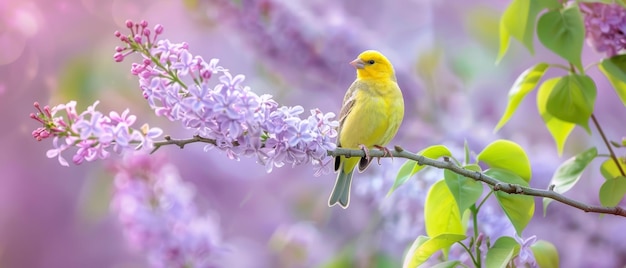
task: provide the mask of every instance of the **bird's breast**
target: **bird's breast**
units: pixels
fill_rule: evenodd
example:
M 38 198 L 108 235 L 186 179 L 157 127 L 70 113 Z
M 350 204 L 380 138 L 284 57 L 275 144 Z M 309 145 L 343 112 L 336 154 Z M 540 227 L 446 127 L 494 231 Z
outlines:
M 403 117 L 404 106 L 401 92 L 395 83 L 390 83 L 372 84 L 372 85 L 360 87 L 355 96 L 355 105 L 343 124 L 339 139 L 343 148 L 358 148 L 360 144 L 370 147 L 377 145 L 385 146 L 395 135 Z

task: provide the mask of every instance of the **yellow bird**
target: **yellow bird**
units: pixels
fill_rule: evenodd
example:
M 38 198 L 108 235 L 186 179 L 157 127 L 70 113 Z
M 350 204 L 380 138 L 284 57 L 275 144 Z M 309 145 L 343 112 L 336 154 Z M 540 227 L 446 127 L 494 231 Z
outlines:
M 349 158 L 342 156 L 335 157 L 335 171 L 338 171 L 338 176 L 328 202 L 329 207 L 338 203 L 343 208 L 348 208 L 350 199 L 350 190 L 353 173 L 357 163 L 359 172 L 364 171 L 371 162 L 368 150 L 372 148 L 378 148 L 390 154 L 389 150 L 384 147 L 389 143 L 396 134 L 404 115 L 404 102 L 401 90 L 398 85 L 393 67 L 387 58 L 379 52 L 374 50 L 368 50 L 363 52 L 354 60 L 350 64 L 356 68 L 356 79 L 345 94 L 339 118 L 340 122 L 337 141 L 338 147 L 353 149 L 361 149 L 365 151 L 366 157 L 360 158 L 353 157 Z

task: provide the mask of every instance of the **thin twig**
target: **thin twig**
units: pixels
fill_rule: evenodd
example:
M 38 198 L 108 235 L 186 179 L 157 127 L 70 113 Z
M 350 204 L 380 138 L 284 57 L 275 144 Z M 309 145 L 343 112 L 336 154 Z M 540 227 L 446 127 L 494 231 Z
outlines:
M 185 145 L 192 143 L 200 142 L 215 145 L 217 145 L 217 141 L 213 139 L 210 139 L 202 137 L 198 135 L 194 135 L 193 138 L 176 140 L 178 139 L 173 139 L 168 135 L 169 136 L 165 136 L 163 141 L 154 142 L 154 149 L 150 152 L 153 153 L 159 149 L 163 146 L 168 145 L 175 145 L 179 147 L 181 149 L 183 149 Z M 238 142 L 234 141 L 236 142 L 233 142 L 233 146 L 239 146 Z
M 579 209 L 588 212 L 616 215 L 626 217 L 626 209 L 618 206 L 612 207 L 607 207 L 590 205 L 567 197 L 556 192 L 551 189 L 546 190 L 522 186 L 517 184 L 505 183 L 483 173 L 466 169 L 450 161 L 442 161 L 429 158 L 409 152 L 396 145 L 395 150 L 391 150 L 392 155 L 388 155 L 383 151 L 374 149 L 369 151 L 370 157 L 393 157 L 409 159 L 415 161 L 420 165 L 430 166 L 441 169 L 446 169 L 463 176 L 491 185 L 495 191 L 500 191 L 512 194 L 516 194 L 549 198 L 562 203 Z M 182 149 L 186 144 L 199 142 L 216 145 L 216 140 L 204 138 L 197 135 L 192 138 L 177 140 L 166 135 L 165 140 L 154 143 L 155 147 L 153 152 L 165 145 L 176 145 Z M 350 149 L 338 148 L 333 151 L 328 151 L 328 156 L 365 157 L 364 151 L 356 149 Z M 234 147 L 239 144 L 233 143 Z
M 591 117 L 592 120 L 603 140 L 605 144 L 609 151 L 611 157 L 616 165 L 622 176 L 626 177 L 626 173 L 625 173 L 619 160 L 613 150 L 611 145 L 608 140 L 596 118 L 594 114 L 592 114 Z

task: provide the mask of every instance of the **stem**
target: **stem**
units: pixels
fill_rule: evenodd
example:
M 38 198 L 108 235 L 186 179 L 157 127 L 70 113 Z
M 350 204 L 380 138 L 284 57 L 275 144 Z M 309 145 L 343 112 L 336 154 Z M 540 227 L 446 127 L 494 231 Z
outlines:
M 486 197 L 485 195 L 485 197 L 481 202 L 477 208 L 478 212 L 482 206 L 491 194 L 493 194 L 493 191 L 490 191 Z
M 461 245 L 466 251 L 470 256 L 472 260 L 472 261 L 476 267 L 479 267 L 477 262 L 473 254 L 472 253 L 472 252 L 466 245 L 459 241 L 457 243 Z
M 571 71 L 570 67 L 560 64 L 549 64 L 550 66 L 562 69 L 569 72 Z
M 625 173 L 619 160 L 613 150 L 601 127 L 596 118 L 594 114 L 592 114 L 591 117 L 592 120 L 603 140 L 605 144 L 609 151 L 610 155 L 620 172 L 622 176 L 626 177 L 626 173 Z
M 479 237 L 478 228 L 478 221 L 477 217 L 479 210 L 474 204 L 470 208 L 471 213 L 472 211 L 473 228 L 474 238 L 476 242 L 474 244 L 475 251 L 476 257 L 475 261 L 476 267 L 482 267 L 481 264 L 481 255 L 480 246 L 478 243 L 478 235 Z

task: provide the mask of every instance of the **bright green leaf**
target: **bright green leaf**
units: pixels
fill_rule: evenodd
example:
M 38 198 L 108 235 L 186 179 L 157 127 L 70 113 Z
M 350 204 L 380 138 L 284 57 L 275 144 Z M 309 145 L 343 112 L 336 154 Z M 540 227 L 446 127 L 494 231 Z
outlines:
M 593 147 L 567 160 L 558 167 L 550 182 L 550 185 L 554 185 L 554 191 L 561 194 L 566 192 L 572 188 L 578 181 L 586 168 L 597 155 L 597 149 Z M 545 217 L 547 206 L 554 200 L 549 198 L 543 198 L 543 205 L 544 215 Z
M 519 248 L 519 244 L 517 242 L 514 238 L 507 236 L 503 236 L 498 238 L 491 248 L 489 248 L 486 256 L 486 267 L 495 268 L 505 268 L 512 259 L 517 248 Z
M 592 133 L 588 125 L 589 118 L 593 112 L 597 93 L 596 86 L 593 80 L 589 77 L 585 75 L 572 74 L 561 78 L 553 88 L 547 100 L 546 107 L 548 113 L 561 120 L 579 125 L 587 130 L 588 133 Z
M 539 39 L 544 46 L 576 66 L 581 73 L 584 70 L 582 65 L 581 56 L 585 33 L 584 25 L 581 13 L 577 5 L 572 5 L 568 7 L 560 10 L 552 10 L 541 15 L 537 23 L 537 34 Z
M 422 236 L 419 236 L 414 242 L 407 253 L 404 259 L 403 268 L 412 268 L 417 267 L 422 264 L 436 252 L 442 249 L 447 249 L 456 242 L 464 240 L 466 237 L 465 235 L 453 234 L 441 234 L 437 236 L 430 238 Z
M 477 200 L 481 197 L 483 191 L 483 187 L 481 183 L 473 179 L 468 178 L 458 174 L 446 169 L 444 172 L 444 180 L 453 196 L 458 206 L 460 212 L 463 212 L 471 206 L 475 204 Z
M 389 191 L 387 195 L 388 196 L 394 191 L 408 180 L 412 176 L 427 166 L 419 165 L 415 161 L 409 160 L 402 166 L 391 189 Z M 428 158 L 435 159 L 445 156 L 452 157 L 451 153 L 447 147 L 443 145 L 434 145 L 424 149 L 417 153 L 417 154 Z
M 496 191 L 495 194 L 497 200 L 516 230 L 517 234 L 521 236 L 522 232 L 532 218 L 535 207 L 533 196 L 506 193 L 501 191 Z M 492 177 L 504 183 L 509 183 L 527 187 L 528 183 L 518 175 L 508 170 L 500 168 L 492 168 L 484 172 L 484 174 Z
M 600 201 L 603 206 L 612 207 L 617 205 L 623 198 L 626 193 L 626 177 L 620 176 L 613 179 L 609 179 L 604 182 L 600 189 Z
M 601 173 L 605 179 L 613 179 L 619 176 L 623 176 L 620 170 L 613 159 L 609 158 L 602 163 L 600 169 Z M 619 162 L 621 166 L 622 170 L 626 171 L 626 163 L 624 163 L 622 159 Z
M 496 131 L 506 124 L 517 108 L 526 95 L 534 89 L 545 73 L 549 66 L 547 63 L 540 63 L 524 71 L 517 79 L 512 87 L 509 91 L 508 98 L 508 103 L 505 111 L 495 128 L 494 131 Z
M 410 179 L 410 177 L 414 175 L 415 174 L 411 171 L 417 166 L 418 166 L 416 161 L 411 160 L 407 160 L 400 168 L 397 175 L 393 185 L 391 189 L 389 191 L 386 197 L 390 196 L 393 191 Z
M 556 143 L 559 156 L 562 155 L 563 148 L 566 141 L 571 132 L 574 128 L 575 124 L 563 121 L 555 117 L 548 113 L 546 109 L 548 97 L 556 85 L 562 78 L 558 77 L 559 78 L 553 78 L 545 81 L 540 87 L 537 94 L 537 105 L 538 111 L 552 136 Z
M 529 182 L 531 177 L 531 169 L 530 162 L 523 148 L 514 142 L 506 140 L 497 140 L 487 146 L 477 155 L 477 160 L 485 163 L 493 168 L 501 168 L 510 170 L 521 177 L 527 182 Z
M 424 217 L 427 236 L 434 237 L 442 233 L 457 234 L 465 234 L 464 229 L 462 225 L 461 218 L 458 207 L 455 200 L 447 186 L 443 180 L 440 180 L 431 187 L 426 197 L 424 209 Z
M 497 60 L 498 63 L 503 57 L 508 49 L 511 36 L 521 42 L 532 54 L 534 53 L 533 44 L 534 31 L 536 16 L 541 10 L 541 6 L 539 5 L 537 0 L 513 0 L 503 14 L 500 20 L 500 47 Z
M 535 259 L 537 263 L 540 268 L 559 268 L 559 257 L 558 252 L 555 246 L 549 242 L 543 240 L 539 240 L 534 244 L 530 247 L 534 255 Z
M 626 106 L 626 55 L 618 55 L 613 57 L 605 59 L 599 64 L 599 68 L 602 72 L 607 78 L 613 87 L 617 94 L 621 100 L 624 106 Z

